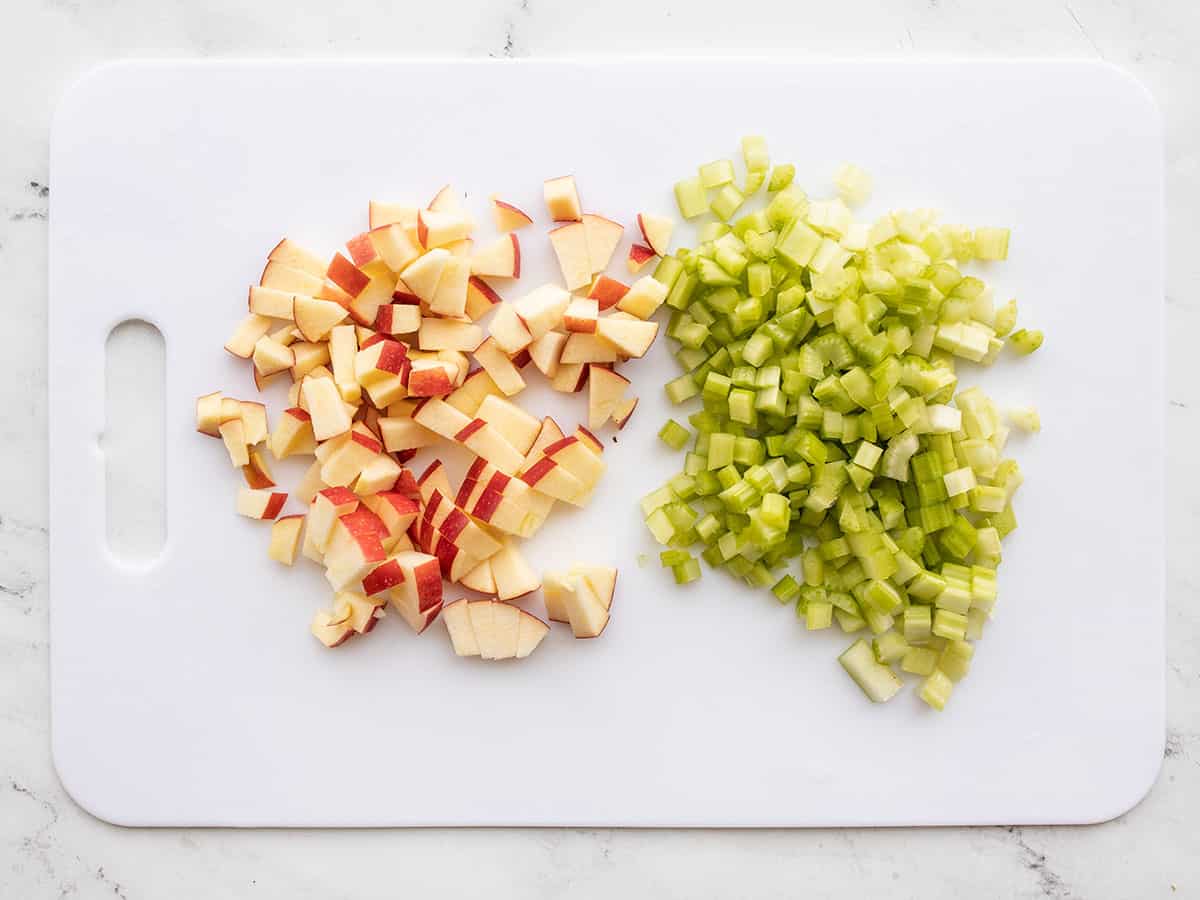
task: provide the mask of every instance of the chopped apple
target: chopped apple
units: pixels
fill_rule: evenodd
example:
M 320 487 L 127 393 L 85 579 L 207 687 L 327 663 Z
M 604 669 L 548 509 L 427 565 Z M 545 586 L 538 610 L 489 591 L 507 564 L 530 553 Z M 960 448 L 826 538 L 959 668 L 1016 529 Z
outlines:
M 355 634 L 350 622 L 351 614 L 348 606 L 343 609 L 332 613 L 325 611 L 319 611 L 315 614 L 310 626 L 310 632 L 328 648 L 333 648 L 340 645 Z
M 345 320 L 347 312 L 343 307 L 332 301 L 318 299 L 304 295 L 295 295 L 293 313 L 297 327 L 305 340 L 312 342 L 327 340 L 331 329 Z
M 601 273 L 593 281 L 587 296 L 597 301 L 599 310 L 602 312 L 618 304 L 629 290 L 628 286 Z
M 585 442 L 574 436 L 569 436 L 545 448 L 544 455 L 565 468 L 578 478 L 590 490 L 597 484 L 606 467 L 601 455 Z
M 444 269 L 449 260 L 453 258 L 449 252 L 442 248 L 436 248 L 426 253 L 408 265 L 400 274 L 400 279 L 412 294 L 427 303 L 432 301 Z
M 351 300 L 347 307 L 351 319 L 360 326 L 369 327 L 375 322 L 380 308 L 392 300 L 397 280 L 389 274 L 372 276 L 366 288 Z
M 571 301 L 570 293 L 555 285 L 545 284 L 512 303 L 511 307 L 534 340 L 559 327 L 562 323 L 564 314 Z M 515 352 L 504 346 L 505 351 Z
M 549 625 L 525 610 L 518 610 L 520 617 L 518 640 L 516 652 L 516 658 L 520 659 L 527 658 L 538 646 L 549 630 Z
M 573 393 L 581 391 L 586 384 L 588 369 L 586 365 L 581 363 L 566 363 L 561 360 L 561 355 L 557 372 L 552 376 L 551 385 L 554 390 L 562 392 Z
M 382 305 L 379 309 L 373 327 L 376 332 L 391 335 L 403 335 L 418 332 L 421 321 L 420 305 L 411 304 L 391 303 Z
M 361 386 L 355 376 L 355 360 L 359 350 L 357 334 L 353 325 L 338 325 L 329 332 L 328 348 L 332 369 L 333 378 L 340 396 L 346 402 L 357 403 L 361 396 Z
M 628 379 L 603 366 L 593 365 L 589 374 L 588 428 L 599 429 L 610 419 L 616 406 L 623 398 L 630 383 Z
M 512 304 L 501 304 L 497 308 L 489 327 L 491 338 L 502 351 L 510 356 L 526 348 L 532 342 L 533 337 L 526 324 L 518 314 Z
M 219 391 L 197 397 L 196 406 L 196 427 L 198 432 L 214 437 L 220 437 L 219 427 L 222 421 L 221 412 L 223 393 Z
M 466 376 L 461 386 L 445 397 L 445 401 L 467 416 L 473 417 L 486 396 L 490 395 L 503 396 L 503 392 L 485 369 L 478 369 Z
M 493 338 L 488 338 L 474 352 L 475 358 L 502 392 L 507 396 L 513 396 L 525 389 L 526 384 L 519 371 L 510 358 Z
M 447 366 L 435 359 L 413 359 L 408 375 L 407 392 L 412 397 L 438 397 L 453 390 L 453 377 Z
M 436 193 L 428 205 L 427 209 L 440 212 L 462 212 L 462 194 L 451 185 L 447 183 Z
M 443 606 L 442 617 L 446 625 L 456 655 L 461 657 L 468 656 L 480 656 L 480 650 L 471 621 L 468 601 L 464 598 Z
M 639 278 L 617 304 L 617 309 L 631 314 L 642 320 L 648 320 L 665 300 L 669 290 L 666 285 L 651 276 Z
M 675 223 L 671 218 L 644 213 L 638 213 L 637 222 L 645 243 L 657 256 L 666 256 L 669 250 L 670 240 Z
M 353 423 L 334 381 L 324 378 L 306 378 L 301 387 L 301 393 L 310 416 L 314 436 L 319 442 L 349 431 Z
M 417 212 L 417 237 L 422 246 L 429 248 L 436 248 L 468 237 L 475 223 L 469 215 L 462 211 L 424 209 Z
M 610 609 L 613 601 L 618 572 L 614 567 L 599 566 L 576 564 L 569 569 L 570 575 L 586 579 L 606 609 Z
M 325 283 L 319 275 L 275 261 L 269 261 L 262 272 L 259 286 L 289 293 L 297 293 L 315 295 L 321 291 Z
M 573 435 L 578 440 L 581 442 L 596 455 L 602 454 L 604 450 L 603 444 L 595 434 L 582 425 L 578 425 Z
M 387 529 L 372 511 L 363 505 L 353 512 L 340 517 L 335 522 L 324 556 L 326 568 L 325 577 L 333 588 L 339 591 L 358 583 L 387 556 L 381 540 L 387 536 Z
M 334 284 L 353 299 L 365 291 L 371 280 L 370 276 L 361 270 L 350 260 L 339 253 L 333 256 L 325 276 Z M 301 292 L 312 295 L 319 292 L 311 290 Z
M 349 624 L 357 634 L 365 634 L 371 632 L 378 621 L 378 616 L 382 614 L 381 607 L 387 601 L 366 596 L 354 591 L 344 591 L 335 595 L 335 608 L 340 608 L 344 604 L 350 608 Z
M 425 470 L 417 480 L 417 484 L 424 502 L 428 503 L 435 492 L 445 497 L 449 497 L 453 494 L 445 467 L 441 460 L 434 460 Z
M 573 298 L 563 317 L 563 322 L 567 332 L 593 333 L 596 331 L 599 314 L 599 304 L 597 300 L 585 298 Z
M 363 347 L 355 356 L 354 365 L 354 376 L 362 387 L 369 388 L 373 385 L 404 373 L 408 363 L 408 351 L 406 345 L 399 341 L 384 339 Z
M 544 199 L 551 218 L 557 221 L 581 221 L 581 207 L 574 177 L 570 176 L 558 177 L 544 181 Z
M 453 256 L 466 259 L 470 259 L 473 255 L 474 240 L 470 238 L 464 238 L 459 240 L 448 243 L 442 246 Z
M 443 605 L 440 600 L 432 607 L 424 611 L 418 610 L 410 596 L 406 594 L 398 594 L 399 589 L 393 589 L 390 595 L 392 606 L 409 626 L 415 634 L 421 634 L 437 619 Z
M 630 273 L 635 274 L 642 270 L 651 260 L 655 259 L 656 255 L 651 248 L 636 243 L 631 246 L 627 257 L 626 264 Z
M 307 517 L 307 539 L 312 541 L 313 545 L 322 552 L 328 547 L 335 523 L 343 516 L 352 513 L 360 507 L 360 499 L 346 487 L 327 487 L 317 491 L 311 502 Z
M 292 494 L 303 503 L 311 503 L 317 492 L 325 486 L 320 479 L 321 462 L 314 460 L 302 476 Z
M 492 394 L 485 396 L 475 415 L 497 428 L 508 443 L 524 456 L 529 450 L 541 429 L 541 422 L 535 417 L 505 398 Z
M 601 635 L 609 622 L 610 612 L 592 586 L 591 582 L 585 578 L 575 578 L 576 589 L 563 597 L 568 619 L 575 638 L 593 638 Z
M 428 301 L 430 311 L 438 315 L 453 318 L 463 317 L 465 313 L 468 286 L 471 275 L 470 260 L 453 256 L 446 260 L 434 294 Z
M 256 448 L 248 450 L 248 464 L 242 469 L 244 478 L 248 487 L 254 489 L 262 489 L 274 487 L 276 483 L 273 479 L 264 454 Z
M 273 248 L 269 255 L 269 260 L 285 266 L 307 272 L 318 277 L 323 276 L 328 264 L 321 257 L 293 241 L 285 237 Z
M 389 558 L 370 571 L 362 580 L 361 585 L 363 593 L 368 596 L 373 596 L 403 584 L 405 580 L 404 571 L 395 558 Z
M 521 266 L 520 244 L 517 235 L 511 233 L 502 236 L 476 253 L 471 260 L 471 274 L 478 276 L 488 276 L 508 278 L 519 278 Z
M 510 475 L 516 474 L 524 462 L 524 455 L 508 442 L 499 429 L 477 417 L 465 427 L 455 436 L 456 440 L 503 472 Z
M 389 270 L 398 273 L 421 254 L 421 249 L 411 235 L 400 223 L 391 223 L 371 229 L 369 236 L 372 244 Z
M 300 543 L 301 535 L 305 517 L 301 515 L 290 515 L 277 518 L 273 523 L 268 550 L 268 558 L 289 566 L 293 565 Z
M 288 496 L 286 492 L 275 492 L 268 490 L 258 490 L 250 488 L 243 488 L 238 491 L 236 503 L 236 509 L 239 514 L 253 519 L 268 520 L 275 519 L 281 510 Z
M 443 350 L 474 351 L 484 339 L 483 330 L 478 326 L 467 322 L 451 319 L 424 317 L 421 322 L 418 338 L 420 350 Z
M 370 232 L 364 232 L 350 239 L 346 244 L 346 249 L 354 266 L 370 277 L 377 275 L 387 274 L 390 270 L 378 248 L 372 240 Z
M 525 467 L 520 478 L 535 491 L 552 498 L 577 506 L 582 506 L 590 492 L 590 487 L 552 458 L 544 455 Z
M 492 573 L 490 560 L 485 560 L 461 578 L 459 583 L 464 587 L 479 593 L 495 595 L 496 591 L 496 583 Z
M 416 226 L 417 207 L 381 201 L 369 200 L 369 226 L 372 230 L 393 224 Z
M 289 347 L 272 340 L 269 335 L 263 335 L 255 344 L 252 358 L 255 369 L 261 376 L 269 376 L 291 368 L 295 361 L 293 350 Z
M 443 597 L 443 585 L 439 563 L 435 557 L 415 551 L 397 553 L 393 558 L 404 573 L 404 583 L 398 591 L 393 591 L 393 598 L 398 594 L 403 598 L 408 598 L 419 612 L 426 612 L 441 605 Z
M 614 346 L 626 357 L 641 358 L 648 350 L 657 336 L 659 326 L 657 322 L 622 319 L 609 316 L 600 320 L 597 327 L 597 336 Z
M 566 342 L 568 336 L 560 332 L 550 331 L 533 341 L 528 349 L 531 360 L 542 374 L 552 379 L 558 370 L 562 349 Z
M 313 342 L 302 341 L 294 343 L 290 346 L 294 360 L 291 370 L 291 376 L 294 381 L 300 381 L 306 375 L 318 367 L 330 362 L 329 344 L 322 342 L 313 343 Z
M 439 397 L 431 397 L 415 411 L 412 419 L 427 429 L 447 439 L 453 440 L 471 423 L 472 419 Z
M 495 659 L 510 659 L 516 657 L 519 641 L 519 637 L 521 613 L 517 607 L 501 602 L 486 601 L 492 603 L 492 614 L 491 625 L 493 634 L 492 641 Z
M 360 496 L 368 496 L 391 490 L 400 474 L 401 466 L 392 458 L 384 454 L 380 454 L 371 459 L 361 470 L 354 484 L 354 492 Z
M 500 652 L 496 638 L 494 626 L 494 610 L 496 603 L 490 600 L 469 602 L 467 606 L 468 619 L 482 659 L 497 659 Z
M 465 311 L 465 315 L 472 321 L 478 321 L 497 304 L 501 302 L 499 295 L 481 277 L 473 276 L 468 280 Z
M 638 397 L 628 397 L 621 400 L 614 406 L 611 415 L 612 419 L 619 429 L 623 429 L 631 417 L 638 403 Z
M 293 293 L 259 286 L 251 286 L 249 290 L 248 303 L 249 312 L 257 315 L 280 319 L 292 320 Z
M 270 330 L 272 324 L 270 318 L 252 313 L 240 322 L 233 335 L 225 345 L 225 349 L 234 356 L 245 359 L 250 359 L 253 355 L 258 340 Z
M 552 621 L 563 623 L 569 623 L 567 597 L 576 592 L 580 578 L 564 572 L 556 572 L 548 571 L 544 573 L 542 588 L 548 618 Z
M 587 240 L 586 225 L 582 222 L 574 222 L 557 227 L 548 233 L 568 290 L 573 291 L 586 287 L 590 283 L 592 274 L 591 263 Z
M 608 265 L 621 239 L 624 229 L 622 225 L 599 215 L 587 213 L 582 215 L 582 221 L 585 227 L 590 269 L 592 274 L 602 272 Z
M 564 437 L 564 433 L 552 417 L 547 416 L 541 420 L 539 431 L 537 436 L 527 453 L 527 462 L 531 462 L 541 455 L 545 448 L 559 441 Z
M 572 333 L 565 344 L 560 359 L 560 364 L 581 363 L 611 363 L 617 361 L 617 349 L 615 345 L 601 338 L 603 322 L 607 319 L 599 321 L 595 334 L 579 332 Z
M 503 232 L 515 231 L 532 223 L 532 218 L 516 206 L 506 201 L 499 199 L 496 195 L 492 195 L 490 199 L 493 217 L 497 230 Z
M 249 464 L 248 446 L 245 437 L 245 428 L 240 418 L 226 421 L 219 426 L 219 433 L 228 452 L 231 462 L 235 468 L 242 468 Z
M 435 445 L 440 437 L 409 417 L 383 417 L 379 421 L 385 448 L 390 452 L 412 450 Z

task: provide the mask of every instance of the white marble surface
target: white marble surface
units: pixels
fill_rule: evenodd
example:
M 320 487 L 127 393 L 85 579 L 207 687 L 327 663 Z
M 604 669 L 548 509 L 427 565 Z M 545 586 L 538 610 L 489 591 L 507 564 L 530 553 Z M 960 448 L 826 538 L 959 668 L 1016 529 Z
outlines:
M 410 893 L 429 898 L 493 893 L 506 896 L 809 897 L 859 896 L 1144 898 L 1200 895 L 1200 614 L 1197 610 L 1200 489 L 1193 460 L 1200 431 L 1200 356 L 1189 349 L 1200 320 L 1200 255 L 1192 248 L 1200 228 L 1200 61 L 1200 7 L 1186 0 L 971 3 L 965 0 L 680 2 L 525 0 L 497 3 L 445 0 L 424 10 L 412 3 L 213 0 L 9 0 L 0 6 L 0 285 L 8 352 L 0 391 L 0 678 L 0 898 L 390 897 Z M 55 101 L 78 73 L 103 60 L 135 56 L 539 56 L 758 51 L 824 56 L 951 57 L 1102 57 L 1134 72 L 1149 85 L 1166 114 L 1168 214 L 1168 599 L 1168 741 L 1162 774 L 1146 801 L 1116 822 L 1085 828 L 840 831 L 649 831 L 519 830 L 314 831 L 124 830 L 99 823 L 77 808 L 59 786 L 48 753 L 45 414 L 45 296 L 48 132 Z

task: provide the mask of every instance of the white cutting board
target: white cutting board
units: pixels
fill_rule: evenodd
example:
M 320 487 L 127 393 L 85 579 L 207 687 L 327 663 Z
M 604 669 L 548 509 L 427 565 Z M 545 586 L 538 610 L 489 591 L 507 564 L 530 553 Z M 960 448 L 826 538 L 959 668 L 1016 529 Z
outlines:
M 162 825 L 524 825 L 727 826 L 1087 822 L 1114 817 L 1142 798 L 1158 772 L 1164 732 L 1163 577 L 1163 221 L 1161 121 L 1146 91 L 1114 68 L 1087 63 L 814 63 L 691 60 L 670 62 L 144 63 L 101 68 L 65 98 L 53 133 L 50 301 L 52 688 L 54 758 L 67 790 L 91 812 L 114 823 Z M 869 705 L 835 660 L 850 639 L 835 631 L 812 635 L 770 596 L 713 573 L 682 591 L 658 565 L 635 502 L 680 464 L 654 437 L 669 412 L 660 384 L 675 371 L 665 346 L 628 368 L 643 402 L 617 444 L 604 432 L 610 469 L 592 507 L 556 516 L 528 547 L 538 567 L 594 560 L 621 568 L 613 620 L 602 640 L 576 641 L 559 625 L 529 661 L 503 665 L 454 658 L 440 622 L 418 639 L 397 619 L 332 653 L 308 636 L 309 616 L 329 598 L 315 566 L 287 570 L 265 559 L 267 527 L 233 515 L 237 479 L 220 444 L 193 432 L 193 397 L 209 390 L 252 396 L 247 367 L 220 350 L 269 249 L 282 234 L 328 251 L 365 226 L 367 198 L 422 201 L 453 180 L 490 231 L 485 198 L 497 190 L 533 212 L 539 224 L 523 232 L 529 288 L 553 274 L 539 187 L 545 177 L 575 172 L 586 207 L 629 224 L 637 211 L 673 212 L 670 185 L 706 160 L 734 155 L 744 133 L 761 133 L 813 195 L 827 195 L 835 165 L 852 159 L 876 176 L 868 215 L 891 208 L 938 206 L 949 221 L 1013 226 L 1010 262 L 986 269 L 1000 299 L 1019 295 L 1024 322 L 1047 331 L 1045 348 L 1021 363 L 1008 358 L 980 380 L 1003 402 L 1036 401 L 1046 430 L 1012 444 L 1028 479 L 1016 502 L 1021 528 L 1005 544 L 1000 603 L 968 677 L 940 716 L 906 692 L 884 707 Z M 131 316 L 156 322 L 166 339 L 167 546 L 153 565 L 115 565 L 105 546 L 103 348 L 110 327 Z M 529 408 L 576 422 L 585 402 L 535 387 L 523 397 Z

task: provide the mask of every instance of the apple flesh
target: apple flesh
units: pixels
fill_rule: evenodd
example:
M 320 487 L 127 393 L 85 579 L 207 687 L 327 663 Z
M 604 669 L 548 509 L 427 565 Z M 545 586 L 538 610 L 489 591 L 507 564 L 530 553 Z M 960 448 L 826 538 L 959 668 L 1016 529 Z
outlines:
M 501 299 L 494 289 L 478 276 L 471 276 L 468 280 L 466 301 L 464 315 L 472 321 L 477 321 L 490 311 L 495 305 L 500 303 Z
M 273 523 L 268 550 L 268 558 L 289 566 L 293 565 L 300 543 L 305 517 L 301 515 L 290 515 L 277 518 Z
M 473 417 L 487 395 L 505 396 L 502 391 L 485 369 L 478 369 L 466 376 L 461 386 L 445 397 L 445 402 L 469 417 Z
M 600 320 L 597 326 L 597 335 L 618 349 L 625 357 L 640 358 L 645 355 L 658 333 L 658 323 L 633 319 L 621 319 L 610 316 Z
M 250 359 L 253 355 L 255 347 L 259 339 L 268 333 L 272 325 L 271 320 L 264 316 L 252 313 L 239 323 L 233 334 L 225 345 L 225 349 L 234 356 L 245 359 Z
M 588 293 L 588 298 L 597 300 L 599 311 L 603 312 L 618 304 L 629 290 L 629 286 L 617 280 L 601 274 L 594 279 Z
M 612 363 L 618 361 L 617 346 L 602 338 L 604 324 L 608 318 L 598 321 L 596 333 L 577 332 L 570 334 L 563 348 L 559 364 L 598 363 Z
M 249 289 L 248 302 L 249 313 L 271 318 L 292 320 L 294 315 L 292 311 L 294 294 L 286 291 L 252 285 Z
M 320 275 L 297 268 L 275 261 L 268 261 L 260 277 L 260 286 L 295 294 L 317 295 L 324 289 L 325 281 Z
M 444 618 L 454 651 L 459 656 L 479 656 L 483 659 L 498 660 L 528 657 L 542 641 L 549 629 L 547 624 L 531 614 L 507 603 L 493 600 L 462 600 L 446 605 Z
M 476 253 L 471 260 L 471 275 L 510 278 L 520 278 L 521 260 L 520 244 L 517 235 L 511 233 L 502 236 Z
M 586 384 L 588 371 L 587 366 L 581 363 L 570 363 L 563 361 L 560 354 L 559 366 L 551 381 L 551 387 L 558 392 L 575 393 L 581 391 Z
M 452 257 L 450 253 L 442 247 L 429 251 L 409 264 L 400 274 L 400 279 L 410 293 L 427 303 L 432 301 L 445 266 Z
M 305 341 L 314 342 L 327 340 L 331 330 L 345 320 L 347 312 L 341 305 L 329 300 L 323 300 L 303 295 L 295 295 L 293 313 L 297 327 Z
M 323 276 L 328 263 L 315 253 L 295 242 L 285 237 L 269 252 L 268 260 L 293 269 L 297 269 L 318 277 Z
M 637 216 L 637 223 L 645 243 L 657 256 L 666 256 L 669 251 L 670 240 L 675 224 L 674 220 L 667 217 L 640 212 Z
M 545 180 L 543 192 L 545 203 L 552 219 L 556 221 L 580 221 L 582 216 L 581 207 L 574 177 L 569 175 Z
M 428 302 L 430 311 L 440 316 L 452 318 L 464 317 L 465 313 L 469 280 L 471 276 L 471 267 L 468 259 L 453 256 L 445 261 L 435 290 Z
M 614 409 L 623 398 L 630 383 L 628 379 L 603 366 L 591 365 L 589 376 L 588 428 L 599 429 L 612 417 Z
M 467 322 L 450 319 L 425 317 L 421 321 L 418 338 L 420 350 L 441 350 L 474 351 L 484 339 L 483 330 L 478 326 Z
M 496 310 L 489 327 L 491 338 L 502 351 L 510 356 L 526 348 L 532 341 L 534 336 L 530 331 L 526 323 L 518 313 L 513 304 L 501 304 Z
M 497 230 L 503 232 L 511 232 L 533 223 L 532 218 L 516 206 L 493 195 L 490 199 L 493 217 Z
M 624 229 L 622 225 L 602 216 L 588 213 L 581 215 L 585 230 L 591 274 L 602 272 L 608 265 L 621 239 Z
M 243 468 L 243 476 L 248 487 L 252 489 L 263 489 L 273 487 L 277 484 L 273 479 L 270 470 L 263 452 L 256 448 L 248 449 L 248 463 Z
M 637 280 L 629 289 L 616 305 L 619 310 L 630 314 L 640 319 L 648 320 L 666 299 L 668 292 L 667 286 L 650 275 Z
M 568 332 L 592 333 L 596 332 L 599 315 L 599 304 L 597 300 L 586 298 L 574 298 L 564 313 L 563 320 L 564 326 Z
M 626 264 L 628 270 L 631 274 L 635 274 L 639 272 L 651 261 L 657 257 L 652 249 L 646 246 L 635 243 L 631 246 L 627 256 Z
M 572 222 L 553 229 L 549 234 L 550 241 L 558 261 L 567 289 L 573 291 L 583 288 L 589 284 L 593 273 L 587 239 L 586 225 L 582 222 Z
M 287 499 L 287 493 L 267 490 L 258 490 L 250 488 L 243 488 L 238 491 L 236 503 L 236 508 L 238 513 L 249 518 L 264 520 L 272 520 L 277 517 Z

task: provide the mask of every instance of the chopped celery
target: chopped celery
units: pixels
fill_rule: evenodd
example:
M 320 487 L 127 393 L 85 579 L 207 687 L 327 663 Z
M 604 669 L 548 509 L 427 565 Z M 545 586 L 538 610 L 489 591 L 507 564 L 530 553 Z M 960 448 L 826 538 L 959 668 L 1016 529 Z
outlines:
M 966 675 L 975 642 L 996 606 L 1002 540 L 1017 527 L 1012 499 L 1023 478 L 1014 460 L 1002 458 L 1010 427 L 1037 432 L 1041 421 L 1032 406 L 1002 411 L 979 390 L 960 385 L 955 362 L 995 363 L 1005 342 L 1024 355 L 1040 347 L 1042 333 L 1016 329 L 1017 301 L 997 304 L 986 282 L 962 271 L 966 262 L 1007 258 L 1008 230 L 940 224 L 931 209 L 897 210 L 870 222 L 856 222 L 850 208 L 866 201 L 872 189 L 870 176 L 856 166 L 841 166 L 834 176 L 837 198 L 813 201 L 794 182 L 795 166 L 771 165 L 764 138 L 751 136 L 741 142 L 747 175 L 740 187 L 728 158 L 701 165 L 698 175 L 676 184 L 677 203 L 686 219 L 713 212 L 699 227 L 699 244 L 659 260 L 652 277 L 666 287 L 667 336 L 679 344 L 675 357 L 684 373 L 665 386 L 672 403 L 699 397 L 703 406 L 686 417 L 695 434 L 673 418 L 659 432 L 664 444 L 686 453 L 679 473 L 641 502 L 648 529 L 666 549 L 661 558 L 682 585 L 699 578 L 699 562 L 688 548 L 700 543 L 702 560 L 795 606 L 811 631 L 837 623 L 846 634 L 869 629 L 874 640 L 858 642 L 842 655 L 842 664 L 873 699 L 888 699 L 900 686 L 891 664 L 922 678 L 921 699 L 940 710 L 957 680 Z M 798 560 L 804 582 L 778 570 Z M 756 205 L 751 198 L 769 178 L 768 197 Z
M 845 670 L 871 701 L 879 703 L 888 701 L 901 689 L 902 683 L 889 666 L 878 662 L 871 647 L 865 640 L 859 639 L 839 656 L 839 661 Z
M 669 419 L 659 432 L 659 438 L 670 447 L 675 450 L 681 450 L 686 444 L 690 436 L 689 431 L 673 419 Z

